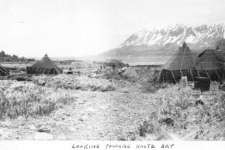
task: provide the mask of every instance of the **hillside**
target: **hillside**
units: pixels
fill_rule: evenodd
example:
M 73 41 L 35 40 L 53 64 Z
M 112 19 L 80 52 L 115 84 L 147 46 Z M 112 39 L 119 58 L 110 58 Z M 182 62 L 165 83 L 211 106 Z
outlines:
M 150 30 L 145 29 L 138 32 L 132 35 L 119 46 L 116 48 L 108 51 L 99 55 L 104 56 L 108 56 L 112 57 L 123 56 L 147 56 L 168 55 L 172 54 L 177 51 L 179 46 L 184 42 L 186 42 L 190 48 L 194 51 L 199 51 L 203 50 L 207 48 L 216 48 L 217 42 L 225 38 L 225 23 L 220 23 L 212 25 L 203 25 L 195 27 L 187 27 L 180 24 L 167 26 L 163 28 L 161 28 Z

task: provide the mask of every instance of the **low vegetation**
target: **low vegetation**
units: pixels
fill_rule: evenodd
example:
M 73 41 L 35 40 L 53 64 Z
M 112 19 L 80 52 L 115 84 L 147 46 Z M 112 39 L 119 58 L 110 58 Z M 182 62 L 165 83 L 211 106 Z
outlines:
M 47 115 L 53 111 L 77 99 L 73 95 L 73 90 L 94 91 L 100 91 L 102 92 L 115 90 L 115 85 L 107 80 L 84 77 L 69 76 L 67 75 L 49 76 L 43 75 L 41 76 L 36 76 L 30 77 L 30 82 L 27 81 L 19 82 L 15 80 L 0 80 L 1 84 L 0 107 L 0 119 L 4 119 L 9 118 L 14 119 L 20 116 L 27 117 L 31 117 Z
M 177 135 L 180 139 L 185 140 L 220 140 L 223 138 L 225 131 L 224 127 L 225 123 L 225 103 L 224 99 L 225 97 L 225 93 L 218 90 L 218 85 L 216 84 L 212 85 L 210 92 L 204 93 L 204 97 L 194 98 L 193 95 L 195 95 L 195 91 L 189 87 L 181 88 L 179 84 L 174 85 L 168 85 L 168 88 L 161 89 L 155 93 L 156 104 L 155 105 L 155 111 L 140 124 L 136 132 L 137 136 L 144 138 L 154 134 L 161 135 L 169 132 Z
M 33 80 L 33 82 L 43 86 L 52 88 L 57 89 L 66 89 L 73 90 L 92 91 L 103 91 L 101 92 L 110 91 L 114 91 L 115 89 L 115 87 L 113 83 L 105 79 L 101 79 L 91 78 L 83 76 L 79 77 L 71 75 L 72 76 L 64 75 L 52 76 L 48 76 L 42 75 L 44 76 L 34 76 L 32 80 Z
M 62 107 L 72 101 L 75 101 L 76 99 L 71 92 L 67 91 L 60 91 L 45 87 L 41 87 L 30 82 L 26 82 L 6 81 L 1 81 L 1 87 L 4 91 L 5 92 L 1 92 L 0 111 L 0 119 L 5 119 L 7 118 L 14 119 L 20 116 L 26 117 L 31 117 L 47 115 L 51 113 L 53 111 L 61 107 Z
M 219 85 L 216 83 L 212 83 L 210 91 L 202 93 L 193 89 L 189 86 L 184 88 L 179 84 L 154 84 L 153 80 L 156 76 L 153 70 L 139 68 L 137 70 L 138 77 L 129 77 L 119 73 L 117 70 L 107 72 L 101 77 L 92 78 L 87 76 L 69 75 L 62 74 L 55 76 L 39 75 L 41 76 L 27 76 L 23 82 L 18 82 L 21 76 L 12 76 L 0 81 L 0 121 L 8 118 L 15 119 L 21 116 L 26 117 L 34 117 L 48 115 L 59 108 L 63 108 L 64 106 L 73 102 L 77 99 L 74 95 L 74 90 L 89 91 L 98 91 L 102 92 L 113 91 L 120 87 L 125 96 L 129 97 L 130 87 L 126 87 L 126 85 L 134 86 L 142 92 L 152 94 L 152 98 L 148 103 L 155 106 L 149 110 L 148 116 L 136 125 L 137 129 L 129 133 L 126 140 L 161 140 L 170 138 L 170 133 L 175 135 L 182 140 L 219 140 L 223 139 L 225 132 L 224 126 L 225 124 L 225 92 L 219 89 Z M 129 84 L 124 84 L 129 82 Z M 120 140 L 125 140 L 121 138 Z

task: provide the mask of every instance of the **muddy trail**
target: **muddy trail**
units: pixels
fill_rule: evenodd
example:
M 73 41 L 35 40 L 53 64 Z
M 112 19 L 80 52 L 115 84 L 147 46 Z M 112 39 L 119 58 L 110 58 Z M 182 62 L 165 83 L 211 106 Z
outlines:
M 10 120 L 0 121 L 0 139 L 3 140 L 112 140 L 127 139 L 123 136 L 131 132 L 135 132 L 141 121 L 153 111 L 154 105 L 154 101 L 149 93 L 144 93 L 134 84 L 120 84 L 116 91 L 107 92 L 87 91 L 82 91 L 74 90 L 74 95 L 76 98 L 72 103 L 52 112 L 49 116 L 45 116 L 34 118 L 26 118 L 20 117 L 14 120 Z

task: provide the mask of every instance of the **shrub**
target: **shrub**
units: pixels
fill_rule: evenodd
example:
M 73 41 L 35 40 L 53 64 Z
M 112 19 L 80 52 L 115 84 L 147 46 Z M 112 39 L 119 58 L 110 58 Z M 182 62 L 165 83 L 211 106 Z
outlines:
M 96 91 L 100 91 L 104 92 L 107 91 L 111 91 L 115 90 L 115 88 L 114 84 L 109 81 L 105 79 L 100 79 L 85 77 L 84 76 L 80 77 L 64 75 L 60 75 L 52 77 L 46 76 L 33 77 L 33 82 L 38 84 L 38 81 L 41 80 L 45 81 L 45 82 L 44 86 L 56 89 L 65 89 L 78 90 L 89 91 L 87 90 Z

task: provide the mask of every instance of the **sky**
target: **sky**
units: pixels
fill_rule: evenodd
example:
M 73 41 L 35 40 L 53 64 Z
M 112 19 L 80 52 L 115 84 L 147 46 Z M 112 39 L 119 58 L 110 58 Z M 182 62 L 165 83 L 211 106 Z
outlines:
M 187 26 L 195 26 L 205 24 L 212 24 L 225 21 L 225 17 L 224 13 L 225 7 L 225 0 L 0 0 L 0 51 L 3 50 L 8 54 L 29 57 L 43 57 L 46 53 L 51 57 L 80 57 L 90 55 L 95 55 L 117 47 L 131 35 L 143 29 L 151 29 L 155 27 L 160 27 L 169 24 L 183 24 Z

